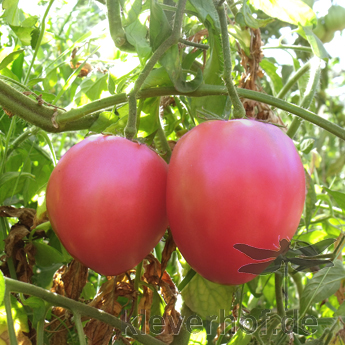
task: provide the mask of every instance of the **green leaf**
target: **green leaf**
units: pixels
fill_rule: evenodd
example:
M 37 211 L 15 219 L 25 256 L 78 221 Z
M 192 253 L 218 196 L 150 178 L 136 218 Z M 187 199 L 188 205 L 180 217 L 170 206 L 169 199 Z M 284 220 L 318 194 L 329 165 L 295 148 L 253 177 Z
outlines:
M 82 292 L 80 297 L 85 299 L 86 300 L 91 300 L 95 297 L 96 293 L 96 290 L 94 286 L 91 282 L 87 282 L 83 288 Z
M 204 24 L 207 20 L 209 20 L 213 27 L 218 33 L 220 30 L 220 26 L 219 17 L 213 2 L 212 0 L 190 0 L 190 2 L 194 7 L 196 11 L 199 15 L 199 17 Z
M 150 31 L 149 29 L 150 36 L 150 45 L 153 52 L 171 35 L 172 30 L 168 20 L 164 12 L 161 8 L 156 2 L 155 0 L 150 0 Z
M 331 296 L 340 288 L 341 280 L 345 278 L 345 270 L 342 262 L 338 260 L 335 260 L 334 266 L 324 268 L 317 272 L 312 278 L 308 280 L 306 285 L 302 293 L 300 301 L 300 310 L 301 314 L 307 310 L 310 305 L 321 301 L 326 299 Z
M 231 339 L 229 343 L 226 345 L 247 345 L 252 340 L 252 336 L 249 334 L 247 334 L 239 329 L 236 333 Z
M 316 195 L 314 183 L 307 171 L 305 171 L 306 182 L 307 192 L 305 204 L 305 225 L 307 229 L 308 229 L 310 222 L 316 207 L 315 205 L 317 200 Z
M 25 51 L 23 50 L 18 50 L 11 53 L 5 57 L 4 57 L 0 63 L 0 70 L 2 70 L 4 68 L 13 61 L 21 54 Z
M 114 79 L 116 79 L 115 76 L 112 75 L 110 71 L 108 71 L 108 90 L 110 93 L 110 94 L 114 95 L 115 93 L 115 83 Z
M 38 28 L 36 28 L 32 30 L 31 35 L 31 40 L 30 45 L 32 49 L 35 49 L 37 44 L 38 39 L 40 34 L 40 29 Z
M 1 205 L 4 201 L 6 199 L 13 196 L 21 191 L 23 187 L 25 180 L 29 178 L 34 180 L 35 176 L 29 173 L 23 172 L 7 172 L 3 174 L 2 174 L 0 178 L 0 191 L 1 189 L 0 198 L 0 203 Z
M 345 314 L 345 303 L 343 302 L 339 307 L 337 311 L 334 313 L 334 317 L 343 316 L 344 318 Z
M 37 328 L 37 324 L 39 321 L 43 321 L 46 313 L 46 307 L 45 303 L 43 299 L 36 297 L 32 296 L 28 298 L 22 303 L 26 306 L 30 307 L 32 310 L 32 314 L 33 318 L 31 322 L 32 322 L 34 328 Z
M 4 299 L 5 293 L 5 282 L 3 274 L 3 273 L 0 269 L 0 305 L 1 305 Z
M 32 40 L 31 34 L 34 29 L 35 28 L 30 27 L 26 27 L 10 25 L 11 29 L 13 30 L 16 35 L 20 40 L 23 46 L 27 46 L 31 45 L 31 38 Z
M 300 147 L 300 149 L 303 153 L 308 154 L 309 154 L 311 150 L 312 150 L 314 146 L 315 140 L 311 138 L 307 139 L 305 139 L 301 142 Z
M 251 11 L 249 7 L 245 2 L 244 5 L 242 7 L 241 12 L 243 13 L 244 21 L 246 25 L 247 26 L 254 29 L 259 29 L 257 28 L 263 27 L 275 20 L 273 18 L 263 19 L 258 19 L 254 18 Z M 236 20 L 237 22 L 237 18 L 236 16 Z
M 17 76 L 19 80 L 21 80 L 23 75 L 23 71 L 24 57 L 24 52 L 23 52 L 14 60 L 11 68 L 12 72 Z
M 159 111 L 160 99 L 161 98 L 158 97 L 154 98 L 149 98 L 145 100 L 142 110 L 142 112 L 146 114 L 147 115 L 142 115 L 140 116 L 140 120 L 139 131 L 142 132 L 146 132 L 144 133 L 138 133 L 141 137 L 144 136 L 144 137 L 148 136 L 153 133 L 156 132 L 159 126 Z
M 194 312 L 198 314 L 205 319 L 213 316 L 214 315 L 219 317 L 220 310 L 224 310 L 225 316 L 228 315 L 231 309 L 231 303 L 236 286 L 227 286 L 214 283 L 207 280 L 197 273 L 182 291 L 182 297 L 187 306 Z
M 315 55 L 321 59 L 326 60 L 328 60 L 330 56 L 329 55 L 324 47 L 324 46 L 320 40 L 314 33 L 311 26 L 303 26 L 303 30 L 310 45 L 314 54 Z
M 282 89 L 283 85 L 282 79 L 281 78 L 277 73 L 277 71 L 278 67 L 274 64 L 266 59 L 265 59 L 260 62 L 261 69 L 262 68 L 263 69 L 270 79 L 272 83 L 274 92 L 274 94 L 276 94 Z
M 2 15 L 2 17 L 7 24 L 12 25 L 19 25 L 20 21 L 20 14 L 23 12 L 18 8 L 18 4 L 19 0 L 4 0 L 2 3 L 2 7 L 5 11 Z
M 44 243 L 40 243 L 35 241 L 33 244 L 36 249 L 35 260 L 37 265 L 41 267 L 48 267 L 54 264 L 61 263 L 63 263 L 64 259 L 62 255 L 59 251 L 52 247 Z
M 117 122 L 119 119 L 119 117 L 113 112 L 108 111 L 104 111 L 99 115 L 97 119 L 92 125 L 90 128 L 90 130 L 91 132 L 100 133 L 102 132 L 112 124 Z
M 158 87 L 171 86 L 173 85 L 171 80 L 165 68 L 164 69 L 163 67 L 152 70 L 146 79 L 142 87 L 143 89 L 153 87 Z
M 36 24 L 38 20 L 38 16 L 30 16 L 25 19 L 25 20 L 21 22 L 21 26 L 24 27 L 32 27 Z
M 125 28 L 126 35 L 128 42 L 134 46 L 138 54 L 141 64 L 145 64 L 145 63 L 151 54 L 152 50 L 148 41 L 146 38 L 147 36 L 147 30 L 146 26 L 141 23 L 139 19 L 138 19 Z
M 107 80 L 109 76 L 101 74 L 95 74 L 85 78 L 80 85 L 80 91 L 76 94 L 75 99 L 75 104 L 82 105 L 91 101 L 100 99 L 101 93 L 104 91 L 108 90 Z
M 339 206 L 340 207 L 345 211 L 345 193 L 341 192 L 335 191 L 330 190 L 329 188 L 323 187 L 334 199 Z
M 291 24 L 304 26 L 307 25 L 316 24 L 316 18 L 315 14 L 311 8 L 301 0 L 288 0 L 290 1 L 282 0 L 250 0 L 251 4 L 258 9 L 264 12 L 269 16 Z
M 142 9 L 142 0 L 120 0 L 120 2 L 122 9 L 122 25 L 125 27 L 136 21 Z

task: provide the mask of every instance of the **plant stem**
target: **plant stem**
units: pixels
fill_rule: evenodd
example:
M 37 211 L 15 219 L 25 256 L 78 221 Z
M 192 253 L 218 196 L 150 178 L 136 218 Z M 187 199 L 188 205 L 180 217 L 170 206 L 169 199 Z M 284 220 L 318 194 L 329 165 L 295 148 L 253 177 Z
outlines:
M 200 49 L 205 50 L 209 49 L 209 45 L 205 44 L 198 43 L 190 41 L 189 41 L 185 39 L 180 38 L 179 41 L 179 42 L 184 44 L 188 46 L 192 46 Z
M 180 0 L 177 5 L 177 9 L 175 17 L 173 29 L 171 34 L 157 49 L 153 54 L 146 64 L 138 78 L 135 83 L 133 90 L 129 93 L 128 97 L 129 109 L 128 116 L 128 120 L 127 124 L 125 128 L 125 134 L 126 138 L 130 140 L 134 138 L 137 132 L 136 124 L 137 122 L 137 116 L 136 101 L 137 95 L 147 77 L 158 61 L 171 46 L 178 43 L 180 36 L 181 29 L 184 10 L 187 0 Z
M 282 275 L 277 272 L 275 274 L 275 294 L 276 298 L 277 312 L 280 317 L 284 317 L 285 316 L 285 312 L 283 300 L 282 285 Z
M 96 319 L 106 323 L 116 328 L 126 332 L 133 338 L 145 345 L 166 345 L 163 342 L 153 337 L 148 334 L 144 334 L 130 324 L 125 322 L 110 314 L 98 309 L 73 300 L 49 291 L 31 284 L 25 283 L 5 277 L 5 282 L 8 293 L 10 291 L 18 293 L 23 293 L 38 297 L 55 306 L 59 306 L 79 313 L 84 316 Z
M 178 289 L 181 293 L 182 291 L 192 279 L 196 274 L 196 272 L 192 269 L 190 269 L 184 278 L 178 286 Z
M 295 83 L 311 68 L 311 60 L 309 60 L 309 62 L 300 67 L 294 74 L 290 76 L 288 80 L 280 91 L 277 95 L 276 97 L 280 99 L 283 99 L 290 90 Z
M 74 318 L 74 322 L 77 330 L 79 342 L 80 345 L 86 345 L 86 343 L 85 336 L 81 319 L 81 316 L 78 311 L 74 310 L 72 310 Z
M 133 312 L 133 316 L 134 318 L 138 315 L 139 293 L 139 287 L 141 279 L 141 274 L 143 263 L 143 261 L 141 261 L 136 267 L 136 274 L 134 282 L 134 289 L 137 294 L 136 298 L 134 303 L 135 303 Z M 138 327 L 138 319 L 137 322 L 134 327 Z
M 19 92 L 7 84 L 0 80 L 0 104 L 7 109 L 27 121 L 49 132 L 56 133 L 84 129 L 88 129 L 98 119 L 99 111 L 108 107 L 127 102 L 127 95 L 123 93 L 97 100 L 80 107 L 64 112 L 60 112 L 57 118 L 57 122 L 61 125 L 58 129 L 52 125 L 51 120 L 53 109 L 44 105 L 40 106 L 33 100 Z M 239 88 L 237 91 L 239 96 L 265 103 L 300 117 L 328 131 L 343 140 L 345 140 L 345 130 L 339 126 L 331 122 L 326 120 L 307 110 L 295 105 L 272 96 L 259 92 Z M 138 92 L 137 97 L 139 99 L 162 96 L 172 95 L 184 95 L 184 93 L 178 91 L 173 87 L 156 87 L 142 90 Z M 188 93 L 188 97 L 201 97 L 213 95 L 228 95 L 226 87 L 219 85 L 201 85 L 195 92 Z
M 106 4 L 108 12 L 108 18 L 110 34 L 113 40 L 116 47 L 124 51 L 131 52 L 135 52 L 135 47 L 130 44 L 126 38 L 126 34 L 122 26 L 121 17 L 121 9 L 119 0 L 106 0 Z
M 310 106 L 317 90 L 319 86 L 321 71 L 321 65 L 320 67 L 321 60 L 315 57 L 311 62 L 311 69 L 310 78 L 305 92 L 303 98 L 300 103 L 300 107 L 308 109 Z M 288 129 L 287 134 L 290 138 L 293 138 L 302 123 L 302 119 L 298 117 L 295 117 L 290 125 Z
M 38 127 L 34 127 L 34 126 L 32 127 L 21 134 L 14 140 L 12 142 L 9 147 L 7 152 L 7 156 L 11 156 L 9 155 L 22 143 L 31 136 L 37 134 L 41 129 Z
M 5 286 L 4 302 L 5 306 L 6 314 L 8 331 L 9 335 L 10 345 L 14 345 L 18 344 L 15 332 L 13 318 L 12 319 L 11 300 L 11 292 L 8 286 L 6 284 Z M 5 282 L 6 280 L 10 278 L 6 278 L 5 277 Z
M 35 59 L 36 59 L 38 52 L 40 46 L 45 32 L 45 22 L 50 9 L 54 1 L 55 0 L 50 0 L 41 22 L 40 32 L 35 48 L 32 60 L 31 61 L 28 71 L 25 78 L 24 82 L 25 86 L 28 82 L 28 79 L 30 75 L 32 67 L 33 67 Z
M 232 76 L 232 71 L 231 52 L 230 47 L 228 30 L 227 23 L 227 15 L 223 4 L 217 7 L 217 9 L 220 21 L 223 52 L 224 64 L 224 71 L 222 77 L 227 88 L 229 96 L 231 100 L 234 109 L 233 114 L 234 118 L 244 118 L 246 115 L 246 113 L 242 103 L 240 100 L 235 87 L 233 83 Z
M 290 49 L 307 52 L 312 53 L 312 51 L 311 47 L 295 45 L 279 45 L 277 46 L 263 46 L 261 49 L 265 50 L 270 49 Z

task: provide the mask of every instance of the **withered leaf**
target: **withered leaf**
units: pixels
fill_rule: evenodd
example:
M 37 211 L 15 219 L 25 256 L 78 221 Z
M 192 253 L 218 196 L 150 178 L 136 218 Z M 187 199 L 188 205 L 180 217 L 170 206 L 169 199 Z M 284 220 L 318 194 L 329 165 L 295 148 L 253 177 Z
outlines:
M 88 272 L 88 268 L 76 260 L 72 260 L 72 262 L 68 266 L 66 270 L 62 275 L 62 279 L 64 286 L 65 295 L 71 299 L 78 300 L 83 289 L 87 282 Z
M 0 206 L 0 217 L 11 217 L 18 218 L 21 224 L 22 224 L 29 228 L 33 225 L 33 220 L 36 213 L 36 210 L 28 208 L 17 208 L 10 206 Z
M 164 272 L 167 266 L 169 260 L 172 254 L 176 249 L 176 245 L 172 236 L 170 229 L 168 231 L 168 236 L 166 240 L 165 246 L 162 253 L 161 267 L 161 271 Z
M 14 248 L 23 238 L 29 234 L 29 230 L 23 225 L 17 225 L 17 224 L 13 226 L 12 227 L 9 234 L 5 240 L 5 251 L 8 257 L 11 257 L 13 253 Z

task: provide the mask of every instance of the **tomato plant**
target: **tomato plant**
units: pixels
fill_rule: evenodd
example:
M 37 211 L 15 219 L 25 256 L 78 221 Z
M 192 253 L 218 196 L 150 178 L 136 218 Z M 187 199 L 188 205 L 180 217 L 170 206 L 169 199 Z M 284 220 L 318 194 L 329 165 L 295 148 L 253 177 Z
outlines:
M 97 272 L 106 275 L 116 275 L 134 267 L 150 252 L 159 241 L 163 235 L 167 225 L 167 220 L 165 206 L 165 191 L 167 172 L 167 164 L 156 153 L 145 146 L 120 137 L 108 136 L 92 136 L 72 147 L 61 159 L 52 173 L 48 183 L 46 196 L 47 204 L 47 209 L 52 226 L 62 243 L 73 257 Z
M 200 124 L 180 139 L 173 152 L 169 168 L 167 188 L 167 211 L 172 233 L 177 244 L 187 261 L 196 271 L 209 280 L 224 284 L 242 284 L 254 278 L 253 274 L 237 272 L 242 266 L 256 262 L 234 248 L 235 244 L 242 243 L 259 248 L 275 250 L 279 244 L 279 239 L 285 238 L 291 239 L 297 229 L 303 209 L 305 197 L 305 179 L 303 165 L 291 139 L 284 134 L 278 127 L 250 120 L 233 120 L 231 121 L 211 121 Z

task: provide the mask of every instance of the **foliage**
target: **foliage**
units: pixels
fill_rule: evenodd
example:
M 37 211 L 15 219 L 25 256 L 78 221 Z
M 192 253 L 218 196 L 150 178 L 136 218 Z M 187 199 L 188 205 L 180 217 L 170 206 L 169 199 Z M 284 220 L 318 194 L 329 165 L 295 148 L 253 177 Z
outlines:
M 344 321 L 345 279 L 342 253 L 344 245 L 345 203 L 344 182 L 345 166 L 345 126 L 344 100 L 339 91 L 344 85 L 344 73 L 339 59 L 331 59 L 323 43 L 332 39 L 336 30 L 344 30 L 344 8 L 336 12 L 332 6 L 326 16 L 317 18 L 313 10 L 313 1 L 255 0 L 245 1 L 177 0 L 48 0 L 27 1 L 28 6 L 17 0 L 3 0 L 0 22 L 0 118 L 0 248 L 2 261 L 0 283 L 0 343 L 43 344 L 86 344 L 86 339 L 93 344 L 291 344 L 324 344 L 345 342 Z M 305 210 L 288 254 L 279 257 L 279 266 L 237 288 L 215 287 L 191 271 L 168 232 L 154 250 L 137 268 L 115 277 L 105 277 L 87 269 L 71 258 L 52 230 L 45 209 L 45 187 L 57 160 L 74 144 L 94 133 L 123 135 L 148 144 L 168 162 L 175 143 L 184 133 L 205 120 L 234 118 L 243 116 L 273 123 L 293 137 L 306 171 L 307 189 Z M 290 52 L 292 64 L 285 64 L 278 58 L 264 56 L 271 49 Z M 291 259 L 319 260 L 314 266 L 296 265 Z M 222 314 L 216 319 L 207 318 L 216 309 Z

